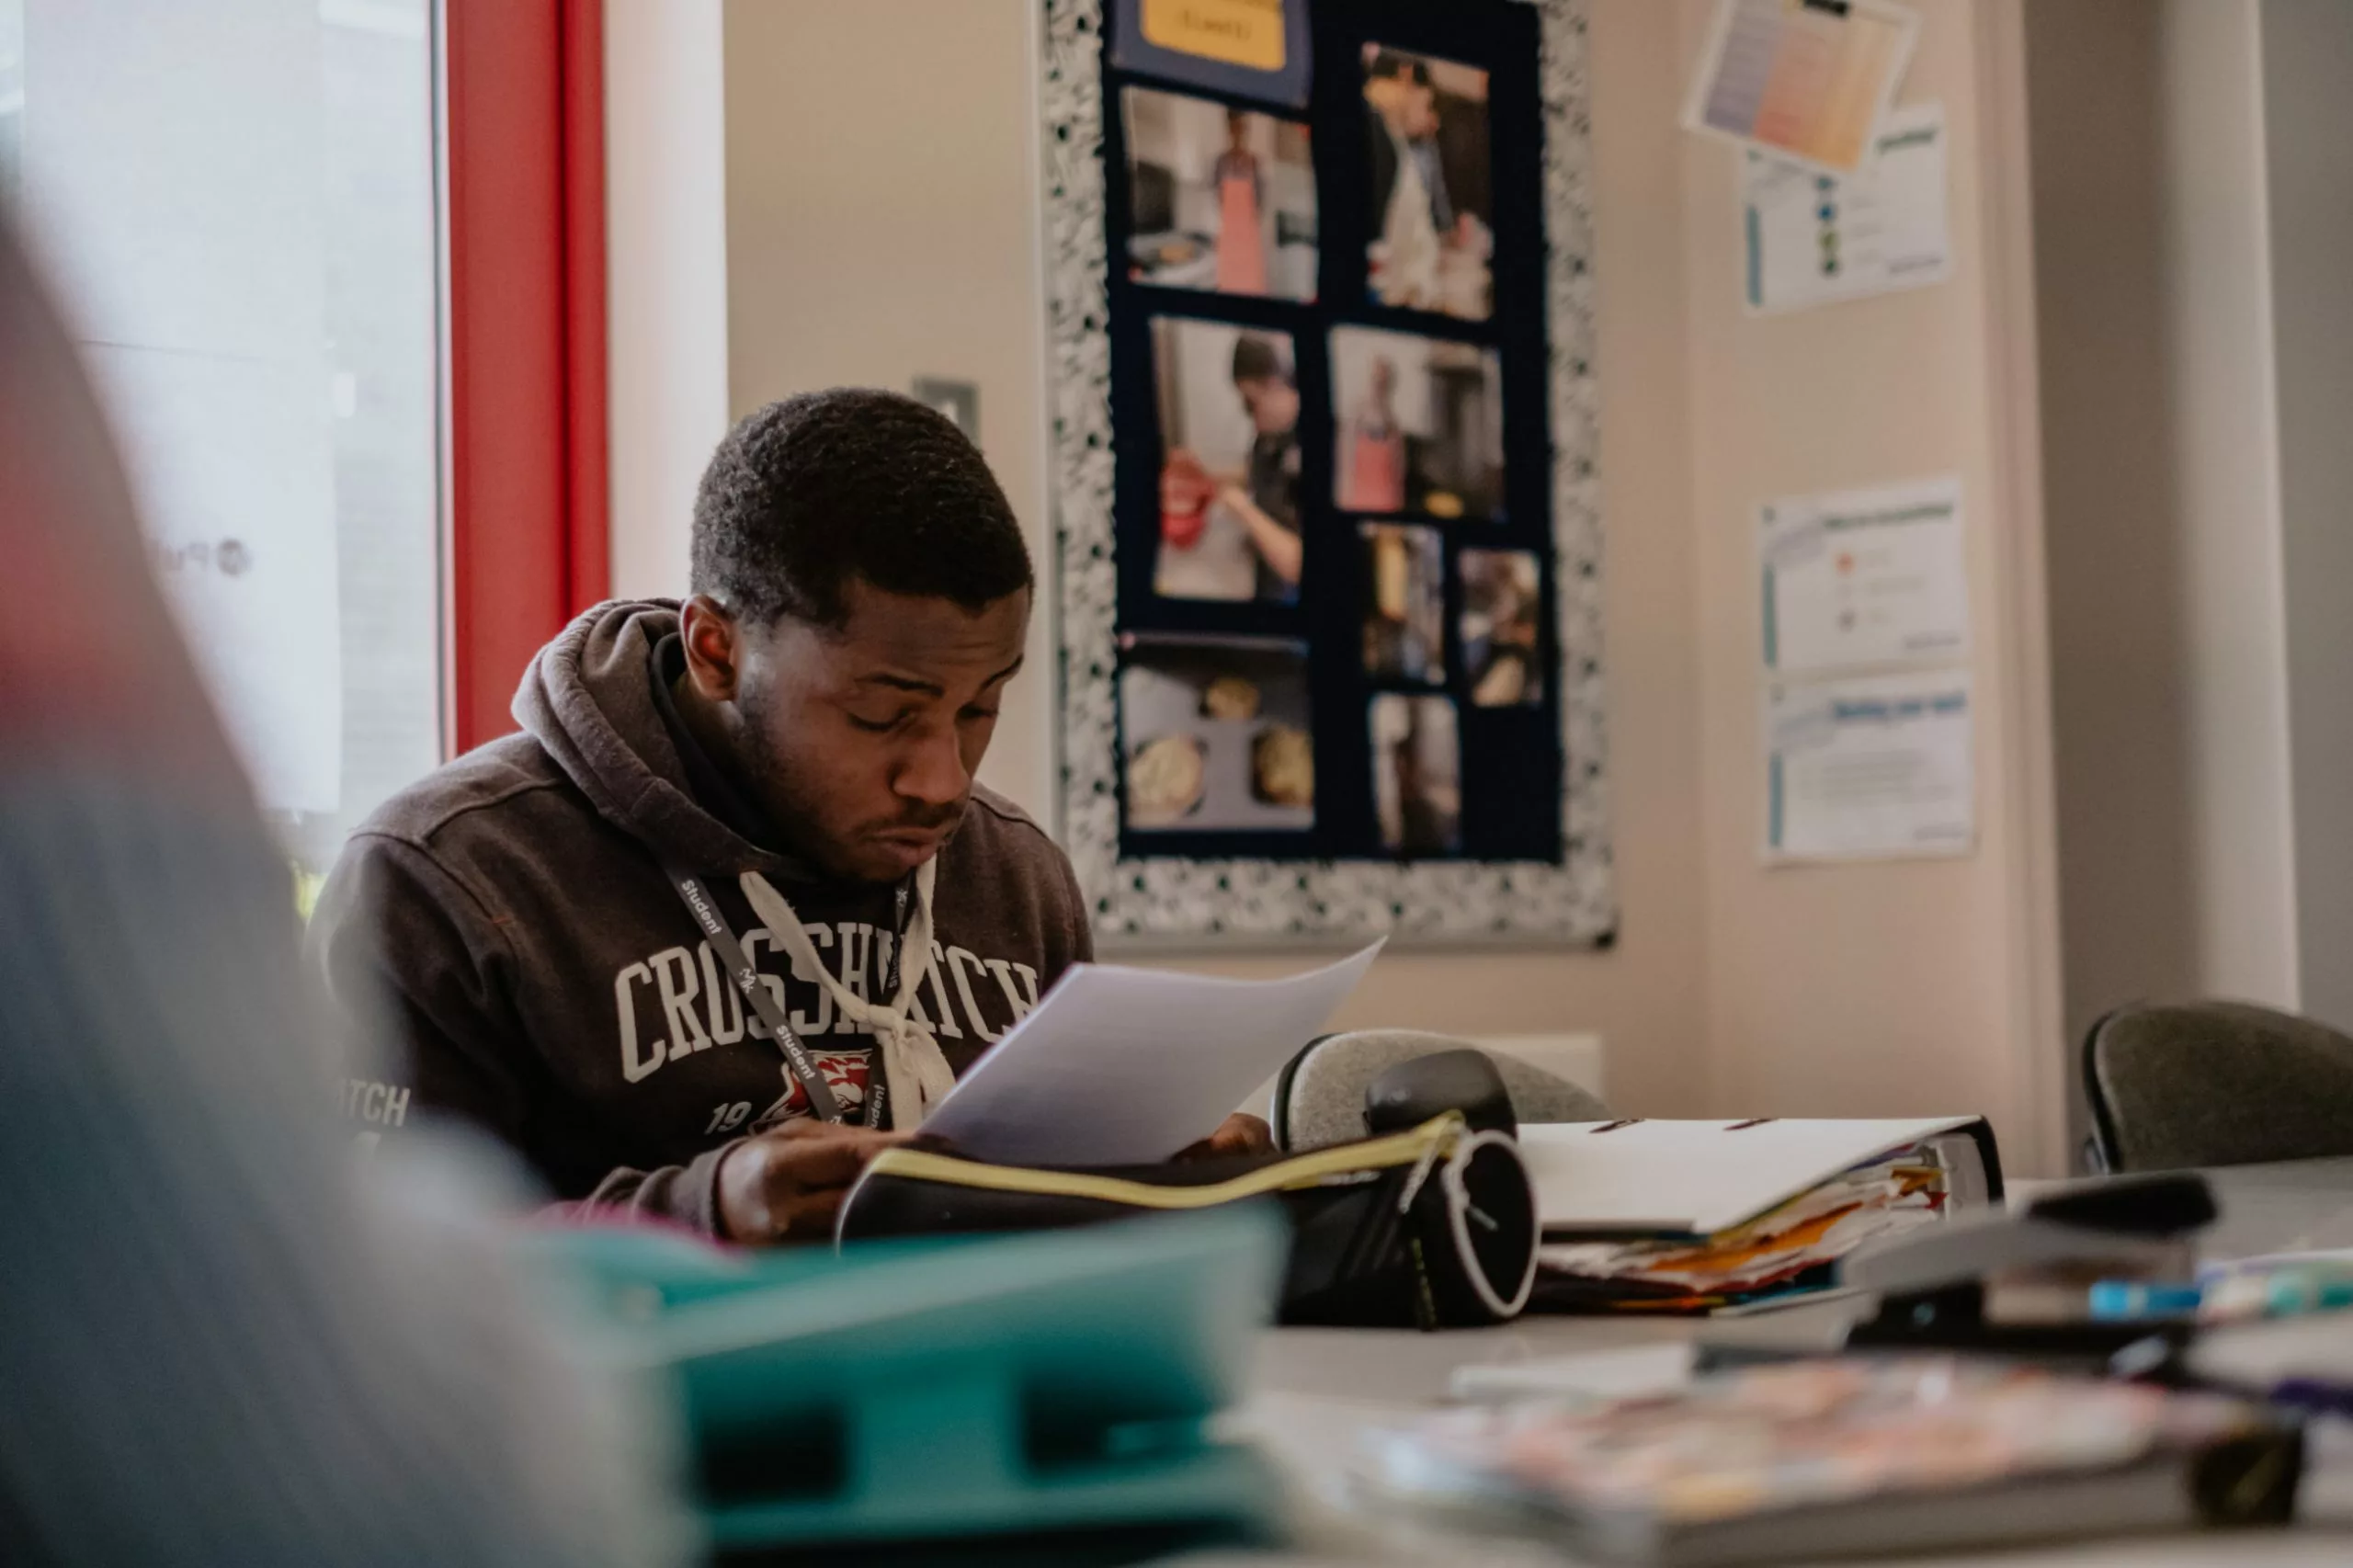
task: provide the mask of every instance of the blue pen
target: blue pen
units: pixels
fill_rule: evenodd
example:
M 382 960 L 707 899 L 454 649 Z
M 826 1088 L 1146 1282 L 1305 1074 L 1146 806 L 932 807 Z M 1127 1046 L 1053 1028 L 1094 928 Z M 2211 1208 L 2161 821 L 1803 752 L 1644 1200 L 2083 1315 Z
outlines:
M 2342 1310 L 2353 1306 L 2353 1280 L 2341 1276 L 2301 1271 L 2285 1271 L 2268 1280 L 2267 1307 L 2269 1315 L 2281 1316 Z
M 2088 1312 L 2094 1321 L 2114 1322 L 2188 1317 L 2196 1315 L 2203 1299 L 2203 1289 L 2196 1283 L 2144 1283 L 2105 1279 L 2089 1287 Z

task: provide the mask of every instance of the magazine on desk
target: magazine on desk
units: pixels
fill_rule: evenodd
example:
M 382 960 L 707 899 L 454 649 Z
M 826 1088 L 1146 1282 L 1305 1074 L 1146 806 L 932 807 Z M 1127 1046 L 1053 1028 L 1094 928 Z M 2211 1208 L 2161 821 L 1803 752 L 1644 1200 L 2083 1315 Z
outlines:
M 1524 1125 L 1519 1139 L 1537 1192 L 1546 1241 L 1533 1311 L 1699 1313 L 1737 1308 L 1829 1288 L 1838 1262 L 1866 1244 L 2000 1199 L 2002 1176 L 1991 1131 L 1981 1118 L 1900 1119 L 1629 1120 Z

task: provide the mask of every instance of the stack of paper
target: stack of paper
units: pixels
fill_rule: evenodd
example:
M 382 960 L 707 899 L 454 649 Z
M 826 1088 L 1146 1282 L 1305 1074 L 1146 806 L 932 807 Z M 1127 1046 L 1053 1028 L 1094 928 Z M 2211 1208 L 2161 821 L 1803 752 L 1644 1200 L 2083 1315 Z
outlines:
M 1701 1311 L 1814 1282 L 1820 1271 L 1867 1243 L 1938 1220 L 1945 1203 L 1944 1176 L 1927 1151 L 1915 1149 L 1845 1174 L 1750 1221 L 1697 1242 L 1652 1240 L 1548 1245 L 1540 1255 L 1548 1298 L 1560 1306 L 1583 1294 L 1595 1305 L 1628 1310 Z

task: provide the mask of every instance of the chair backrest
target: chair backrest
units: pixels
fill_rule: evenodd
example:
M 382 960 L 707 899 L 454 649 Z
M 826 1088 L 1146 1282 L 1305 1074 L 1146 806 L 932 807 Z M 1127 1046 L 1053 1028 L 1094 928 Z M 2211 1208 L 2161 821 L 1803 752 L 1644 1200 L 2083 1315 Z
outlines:
M 2136 1171 L 2353 1155 L 2353 1038 L 2307 1018 L 2249 1004 L 2204 1002 L 2180 1005 L 2131 1005 L 2106 1015 L 2086 1035 L 2083 1062 L 2094 1150 L 2109 1171 Z
M 1361 1030 L 1324 1036 L 1302 1050 L 1284 1069 L 1276 1085 L 1269 1119 L 1278 1145 L 1288 1152 L 1313 1149 L 1365 1136 L 1365 1094 L 1372 1080 L 1392 1066 L 1431 1054 L 1474 1046 L 1474 1042 L 1440 1034 L 1409 1030 Z M 1491 1052 L 1520 1122 L 1607 1120 L 1610 1114 L 1599 1099 L 1571 1082 L 1506 1052 Z

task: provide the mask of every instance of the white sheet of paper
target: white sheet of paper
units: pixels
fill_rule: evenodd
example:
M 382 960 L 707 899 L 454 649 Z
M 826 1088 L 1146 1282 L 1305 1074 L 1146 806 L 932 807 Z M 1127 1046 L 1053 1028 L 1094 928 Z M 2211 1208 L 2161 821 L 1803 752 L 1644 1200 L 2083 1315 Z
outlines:
M 1951 856 L 1968 853 L 1973 844 L 1972 721 L 1968 671 L 1945 670 L 1768 686 L 1764 702 L 1767 785 L 1765 854 L 1771 860 Z
M 1952 275 L 1947 206 L 1947 138 L 1943 105 L 1931 101 L 1893 108 L 1878 137 L 1876 160 L 1850 176 L 1836 176 L 1752 149 L 1745 156 L 1742 199 L 1745 259 L 1744 296 L 1750 314 L 1776 313 L 1942 282 Z
M 949 1139 L 969 1156 L 1008 1164 L 1107 1165 L 1155 1163 L 1206 1136 L 1315 1034 L 1371 964 L 1383 944 L 1378 942 L 1336 963 L 1287 979 L 1256 982 L 1102 965 L 1075 965 L 1029 1015 L 972 1067 L 922 1124 L 924 1132 Z
M 1961 480 L 1944 476 L 1897 485 L 1774 500 L 1759 508 L 1758 547 L 1764 605 L 1762 663 L 1768 676 L 1789 676 L 1959 660 L 1969 651 L 1969 603 Z
M 1849 173 L 1867 163 L 1915 45 L 1920 27 L 1919 12 L 1881 0 L 1837 0 L 1836 4 L 1808 5 L 1793 0 L 1720 0 L 1684 108 L 1686 129 L 1767 150 L 1837 173 Z
M 1977 1117 L 1897 1119 L 1770 1119 L 1749 1125 L 1716 1120 L 1642 1120 L 1630 1123 L 1525 1123 L 1518 1138 L 1538 1194 L 1540 1214 L 1548 1229 L 1711 1233 L 1739 1224 L 1879 1155 L 1971 1125 Z

